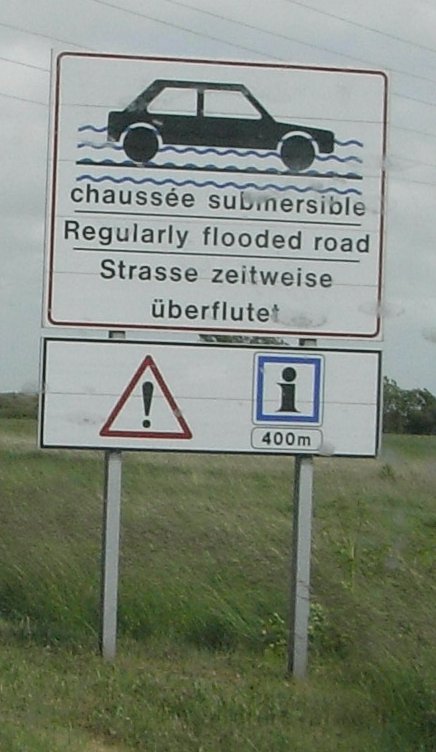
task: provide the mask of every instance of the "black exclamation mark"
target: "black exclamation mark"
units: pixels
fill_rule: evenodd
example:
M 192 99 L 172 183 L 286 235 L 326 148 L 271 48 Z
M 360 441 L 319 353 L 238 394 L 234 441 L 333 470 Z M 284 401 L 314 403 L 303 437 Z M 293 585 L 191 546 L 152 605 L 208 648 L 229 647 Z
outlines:
M 147 428 L 151 426 L 151 421 L 149 418 L 151 406 L 152 397 L 153 393 L 153 383 L 149 381 L 145 381 L 142 385 L 142 392 L 144 408 L 145 419 L 143 421 L 143 427 Z

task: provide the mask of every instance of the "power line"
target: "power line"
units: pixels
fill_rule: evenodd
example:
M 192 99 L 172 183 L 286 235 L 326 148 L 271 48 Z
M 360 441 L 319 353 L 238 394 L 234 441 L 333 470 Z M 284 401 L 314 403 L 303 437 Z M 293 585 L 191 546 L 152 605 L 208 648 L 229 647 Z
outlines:
M 365 60 L 324 48 L 314 44 L 300 41 L 276 32 L 271 32 L 256 26 L 224 17 L 224 16 L 190 6 L 177 0 L 164 0 L 169 3 L 186 7 L 192 10 L 259 31 L 264 33 L 319 50 L 333 52 L 339 56 L 354 60 L 358 60 L 367 64 Z M 200 32 L 150 16 L 141 12 L 123 8 L 106 0 L 89 0 L 125 13 L 134 15 L 185 31 L 192 34 L 228 44 L 235 47 L 260 54 L 266 54 L 257 49 L 232 43 L 226 40 Z M 82 50 L 96 51 L 96 49 L 38 32 L 33 32 L 22 27 L 0 22 L 0 26 L 16 30 L 34 36 L 39 36 L 47 39 L 76 47 Z M 436 103 L 392 91 L 392 96 L 407 99 L 414 102 L 434 107 Z M 23 66 L 49 72 L 46 68 L 0 56 L 0 59 Z M 416 78 L 436 83 L 436 80 L 390 67 L 391 71 Z M 282 61 L 282 59 L 274 55 L 268 55 L 273 59 Z
M 399 94 L 393 91 L 392 95 L 401 98 L 421 104 L 432 107 L 436 107 L 436 102 L 431 102 L 427 100 L 423 100 L 418 98 L 403 94 Z
M 3 92 L 0 91 L 0 96 L 3 97 L 12 99 L 28 103 L 39 105 L 47 108 L 48 107 L 48 103 L 46 102 L 42 102 L 24 97 L 19 96 L 10 94 Z
M 379 35 L 426 51 L 429 51 L 434 54 L 436 53 L 436 49 L 410 40 L 388 32 L 381 31 L 378 29 L 330 12 L 324 10 L 320 10 L 297 0 L 282 0 L 289 4 L 301 7 L 320 15 L 338 20 L 353 26 Z M 175 2 L 175 0 L 167 0 L 167 2 Z
M 220 38 L 170 23 L 130 9 L 126 9 L 104 0 L 89 0 L 91 1 L 123 12 L 155 21 L 162 24 L 168 25 L 193 34 L 218 41 L 224 42 L 238 48 L 256 52 L 256 54 L 264 54 L 256 49 L 234 44 Z M 166 2 L 184 7 L 224 20 L 278 37 L 284 38 L 289 41 L 299 41 L 275 32 L 270 32 L 245 22 L 239 22 L 232 19 L 225 18 L 224 16 L 190 6 L 177 0 L 165 0 Z M 64 40 L 37 32 L 33 32 L 25 28 L 0 22 L 0 26 L 4 26 L 31 35 L 40 36 L 48 39 L 52 41 L 56 41 L 76 47 L 83 50 L 96 51 L 92 48 L 83 46 L 73 42 Z M 405 99 L 417 103 L 432 107 L 436 107 L 436 102 L 433 102 L 393 91 L 392 96 Z M 1 59 L 14 64 L 43 71 L 50 72 L 47 68 L 0 56 Z M 389 69 L 405 75 L 412 75 L 418 78 L 436 83 L 436 80 L 391 68 Z M 310 43 L 298 42 L 300 44 L 321 50 L 326 49 Z M 351 56 L 340 53 L 335 53 L 341 56 L 353 59 L 358 59 Z M 281 60 L 281 58 L 271 55 L 272 59 Z M 302 3 L 296 3 L 305 7 L 310 8 Z M 429 135 L 419 131 L 415 131 L 424 135 Z M 290 3 L 291 0 L 284 0 Z
M 412 184 L 422 185 L 429 186 L 436 186 L 436 182 L 430 181 L 424 181 L 413 179 L 409 179 L 405 177 L 400 177 L 394 176 L 396 177 L 391 177 L 391 182 L 395 182 L 395 181 L 404 183 L 404 182 Z
M 134 16 L 143 18 L 199 36 L 224 43 L 228 45 L 259 54 L 267 54 L 262 51 L 249 47 L 231 42 L 225 39 L 194 30 L 171 22 L 165 21 L 141 12 L 121 7 L 118 5 L 107 0 L 87 0 Z M 368 61 L 358 57 L 339 52 L 335 49 L 323 47 L 309 42 L 303 42 L 297 39 L 275 32 L 271 32 L 263 28 L 223 16 L 212 12 L 186 5 L 183 5 L 197 12 L 203 13 L 218 19 L 231 22 L 264 33 L 295 43 L 311 48 L 368 65 Z M 436 84 L 436 80 L 431 78 L 399 69 L 394 68 L 390 66 L 391 71 L 414 78 L 418 78 Z M 173 4 L 183 4 L 178 0 L 164 0 Z M 283 60 L 275 55 L 268 55 L 275 60 Z
M 272 36 L 280 38 L 319 50 L 333 52 L 339 56 L 354 60 L 358 60 L 367 64 L 365 60 L 331 50 L 311 43 L 303 42 L 280 33 L 269 31 L 243 21 L 237 21 L 219 14 L 189 5 L 179 0 L 163 0 L 170 4 L 183 7 L 208 16 L 233 23 L 246 28 L 268 34 Z M 225 43 L 235 45 L 225 40 L 202 33 L 160 20 L 154 18 L 141 12 L 123 8 L 106 0 L 89 0 L 92 2 L 110 7 L 129 14 L 158 21 L 160 23 L 165 23 L 197 35 L 213 39 L 216 41 L 225 41 Z M 436 108 L 436 102 L 431 101 L 409 96 L 393 91 L 392 96 L 398 97 Z M 434 83 L 436 83 L 435 79 L 404 71 L 390 67 L 391 71 L 395 72 Z M 264 54 L 252 48 L 237 45 L 238 48 L 254 51 L 258 54 Z M 270 57 L 277 60 L 282 60 L 274 55 L 270 55 Z
M 410 157 L 406 157 L 401 154 L 392 153 L 388 155 L 388 161 L 391 159 L 397 159 L 408 162 L 412 163 L 411 167 L 416 166 L 421 166 L 435 168 L 436 170 L 436 163 L 433 163 L 420 161 Z
M 176 29 L 217 42 L 226 44 L 232 47 L 254 53 L 257 55 L 262 54 L 266 54 L 257 49 L 236 43 L 231 42 L 225 39 L 204 32 L 200 32 L 187 27 L 146 14 L 119 6 L 106 0 L 89 0 L 89 1 L 138 17 L 144 18 L 165 26 Z M 280 59 L 274 56 L 274 59 Z
M 413 128 L 409 128 L 404 126 L 391 125 L 390 127 L 398 130 L 402 130 L 408 132 L 415 133 L 419 135 L 428 136 L 426 137 L 436 138 L 436 133 L 432 133 L 418 130 Z
M 21 66 L 38 70 L 45 72 L 50 72 L 49 68 L 40 66 L 34 64 L 28 63 L 0 55 L 0 60 L 2 60 L 9 63 L 19 65 Z
M 51 73 L 49 68 L 6 57 L 0 55 L 0 60 L 14 64 L 32 69 L 39 70 L 46 73 Z M 436 102 L 432 102 L 407 95 L 394 92 L 393 91 L 392 96 L 405 99 L 417 103 L 432 107 L 436 107 Z M 174 0 L 167 0 L 167 2 L 171 2 Z
M 73 42 L 40 32 L 31 31 L 26 28 L 4 22 L 0 22 L 0 26 L 16 31 L 20 31 L 20 32 L 50 40 L 51 41 L 55 41 L 75 47 L 82 49 L 86 49 L 91 50 L 92 48 L 83 46 Z
M 320 15 L 326 16 L 377 34 L 430 52 L 436 53 L 436 49 L 412 41 L 387 32 L 380 31 L 376 28 L 357 22 L 352 21 L 344 17 L 328 12 L 317 9 L 296 0 L 282 0 L 285 2 L 296 5 Z M 236 23 L 241 26 L 255 30 L 260 30 L 273 35 L 287 39 L 291 39 L 283 34 L 266 30 L 242 21 L 238 21 L 204 9 L 193 6 L 180 0 L 164 0 L 164 2 L 201 13 L 208 16 Z

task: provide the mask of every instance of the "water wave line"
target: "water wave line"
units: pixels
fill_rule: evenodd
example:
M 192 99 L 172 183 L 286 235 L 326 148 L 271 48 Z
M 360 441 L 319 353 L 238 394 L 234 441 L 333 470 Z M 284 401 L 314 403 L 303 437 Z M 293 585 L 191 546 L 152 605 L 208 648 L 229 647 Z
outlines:
M 200 182 L 192 180 L 177 181 L 173 179 L 169 178 L 160 181 L 150 178 L 136 179 L 132 177 L 127 177 L 115 178 L 109 175 L 98 176 L 98 177 L 88 174 L 83 174 L 76 178 L 78 182 L 86 180 L 98 183 L 105 181 L 111 182 L 116 184 L 129 183 L 136 185 L 142 185 L 149 183 L 157 186 L 170 185 L 177 187 L 184 187 L 189 185 L 202 188 L 205 187 L 226 188 L 231 187 L 238 190 L 251 188 L 257 190 L 276 190 L 281 192 L 291 190 L 301 193 L 312 191 L 324 194 L 329 193 L 335 193 L 341 195 L 347 195 L 352 194 L 361 195 L 361 191 L 355 188 L 341 189 L 334 187 L 317 188 L 312 186 L 302 187 L 291 184 L 284 186 L 280 186 L 270 183 L 263 185 L 259 185 L 253 182 L 242 184 L 238 184 L 232 181 L 224 183 L 220 183 L 210 180 Z

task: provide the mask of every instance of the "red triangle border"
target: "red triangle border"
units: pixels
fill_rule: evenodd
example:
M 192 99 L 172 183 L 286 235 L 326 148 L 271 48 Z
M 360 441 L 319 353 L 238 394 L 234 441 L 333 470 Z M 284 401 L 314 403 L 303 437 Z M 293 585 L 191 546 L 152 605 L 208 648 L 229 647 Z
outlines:
M 192 433 L 178 406 L 152 356 L 148 354 L 141 363 L 130 381 L 118 400 L 100 431 L 99 435 L 103 437 L 112 438 L 136 438 L 140 439 L 153 438 L 180 439 L 192 439 Z M 150 368 L 173 414 L 180 426 L 181 432 L 113 430 L 111 427 L 118 416 L 140 380 L 144 373 L 149 368 Z

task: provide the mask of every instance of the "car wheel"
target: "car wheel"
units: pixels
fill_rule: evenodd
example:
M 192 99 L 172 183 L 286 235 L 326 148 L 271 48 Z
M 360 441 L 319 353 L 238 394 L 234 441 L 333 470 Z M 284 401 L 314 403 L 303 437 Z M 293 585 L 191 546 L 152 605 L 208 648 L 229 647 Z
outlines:
M 309 167 L 312 163 L 315 157 L 315 150 L 311 141 L 308 137 L 301 135 L 291 135 L 284 138 L 280 147 L 280 155 L 282 160 L 287 167 L 296 171 L 302 171 Z
M 148 162 L 157 152 L 159 148 L 159 142 L 156 132 L 151 128 L 144 126 L 139 126 L 129 129 L 125 136 L 123 143 L 123 147 L 126 154 L 131 160 L 140 163 Z

